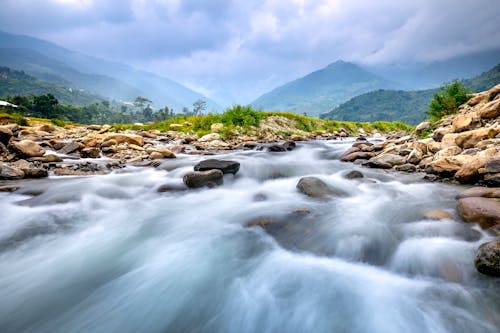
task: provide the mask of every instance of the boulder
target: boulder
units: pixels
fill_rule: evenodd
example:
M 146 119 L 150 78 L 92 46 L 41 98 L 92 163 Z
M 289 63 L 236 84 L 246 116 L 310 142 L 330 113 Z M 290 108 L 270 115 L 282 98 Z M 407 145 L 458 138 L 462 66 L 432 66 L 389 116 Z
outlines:
M 346 194 L 345 192 L 340 190 L 329 187 L 325 182 L 320 179 L 316 177 L 304 177 L 299 180 L 296 186 L 299 191 L 304 194 L 310 197 L 317 198 L 323 198 L 331 196 L 342 196 Z
M 450 127 L 442 127 L 435 130 L 432 135 L 432 139 L 437 142 L 441 142 L 443 138 L 446 134 L 452 133 L 452 128 Z
M 343 175 L 343 177 L 346 179 L 356 179 L 363 178 L 364 176 L 360 171 L 354 170 L 352 170 Z
M 407 172 L 414 172 L 416 171 L 416 167 L 415 165 L 410 163 L 406 163 L 406 164 L 395 166 L 394 169 L 398 171 Z
M 434 161 L 429 164 L 426 169 L 426 172 L 435 174 L 450 175 L 454 175 L 465 163 L 469 162 L 472 158 L 471 156 L 463 155 L 456 155 L 458 156 L 445 157 Z
M 59 149 L 58 150 L 59 153 L 64 154 L 69 154 L 74 152 L 78 150 L 82 147 L 81 145 L 75 142 L 70 142 L 66 143 Z
M 127 143 L 130 144 L 134 144 L 138 146 L 144 146 L 144 139 L 142 136 L 133 134 L 111 133 L 105 136 L 103 141 L 115 140 L 117 144 Z
M 374 157 L 369 160 L 368 161 L 367 165 L 370 167 L 375 168 L 384 168 L 388 169 L 393 167 L 399 165 L 405 164 L 406 160 L 406 158 L 402 156 L 393 154 L 381 154 L 379 155 Z
M 55 163 L 60 162 L 64 159 L 56 155 L 50 154 L 49 155 L 45 155 L 40 157 L 33 157 L 28 159 L 28 161 L 34 162 L 51 163 Z
M 484 166 L 484 171 L 487 173 L 500 173 L 500 157 L 496 157 L 489 159 L 485 165 Z
M 409 154 L 406 160 L 407 163 L 416 164 L 417 164 L 421 161 L 423 157 L 423 153 L 420 149 L 416 148 L 414 148 Z
M 4 163 L 0 163 L 0 179 L 5 180 L 10 180 L 21 179 L 25 177 L 24 173 L 21 169 Z
M 431 124 L 429 121 L 425 121 L 423 122 L 422 122 L 415 127 L 415 134 L 417 135 L 421 134 L 424 130 L 426 130 L 430 128 Z
M 222 140 L 222 137 L 217 133 L 209 133 L 211 134 L 207 134 L 198 139 L 199 142 L 207 142 L 214 141 L 218 140 L 218 141 Z
M 496 153 L 496 148 L 492 148 L 480 152 L 475 155 L 474 154 L 468 163 L 464 163 L 456 173 L 454 177 L 461 183 L 466 183 L 474 180 L 479 178 L 479 169 L 483 168 L 491 157 Z
M 286 142 L 279 144 L 272 144 L 268 146 L 267 150 L 270 152 L 284 152 L 293 150 L 296 146 L 296 143 L 293 141 L 286 141 Z
M 224 127 L 225 126 L 221 123 L 213 123 L 210 127 L 211 132 L 216 132 L 222 130 Z
M 342 155 L 342 157 L 340 159 L 341 161 L 346 162 L 352 162 L 359 159 L 369 159 L 375 156 L 376 156 L 376 154 L 372 152 L 358 152 L 351 153 L 347 155 Z
M 458 114 L 454 119 L 452 123 L 452 131 L 456 133 L 471 130 L 479 126 L 480 124 L 480 117 L 474 112 L 470 112 L 472 113 L 462 114 Z
M 439 150 L 434 156 L 434 160 L 437 160 L 446 157 L 454 156 L 459 154 L 463 151 L 462 150 L 460 147 L 456 146 L 452 146 Z
M 118 145 L 118 142 L 114 139 L 108 139 L 104 141 L 100 144 L 101 148 L 105 148 Z
M 500 188 L 489 188 L 479 187 L 475 187 L 467 190 L 466 190 L 458 195 L 457 195 L 456 199 L 460 199 L 470 197 L 475 197 L 496 198 L 500 198 Z
M 217 169 L 223 172 L 223 174 L 235 174 L 239 171 L 240 163 L 236 161 L 226 160 L 209 159 L 200 162 L 194 166 L 194 171 L 205 171 Z
M 500 223 L 500 199 L 494 198 L 472 197 L 467 197 L 458 200 L 457 210 L 461 218 L 465 221 L 478 223 L 484 230 L 495 226 Z
M 482 244 L 478 249 L 474 260 L 474 264 L 478 272 L 487 275 L 499 277 L 500 275 L 500 241 L 496 240 Z
M 156 151 L 154 151 L 149 154 L 149 159 L 154 160 L 159 159 L 163 159 L 163 155 L 160 153 Z
M 485 119 L 496 118 L 500 116 L 500 99 L 496 99 L 485 104 L 479 111 L 479 115 L 480 117 Z
M 13 136 L 13 132 L 12 131 L 9 127 L 5 126 L 0 126 L 0 143 L 5 144 L 3 145 L 8 145 L 9 142 L 11 137 Z
M 460 133 L 455 135 L 455 144 L 464 149 L 476 147 L 474 146 L 482 140 L 494 138 L 500 131 L 496 128 L 490 127 L 488 128 L 482 128 L 468 131 Z
M 10 144 L 10 148 L 15 152 L 21 157 L 39 157 L 44 155 L 45 151 L 41 146 L 34 142 L 30 140 L 24 140 L 20 141 L 12 141 Z
M 191 172 L 183 176 L 183 180 L 184 184 L 189 188 L 195 188 L 206 187 L 204 186 L 211 188 L 223 184 L 223 172 L 219 170 L 213 169 L 214 170 L 203 171 L 199 171 Z
M 456 139 L 459 135 L 459 133 L 448 133 L 443 136 L 441 140 L 441 149 L 447 148 L 450 147 L 457 146 Z
M 82 149 L 80 153 L 82 158 L 99 158 L 100 156 L 100 152 L 98 148 L 92 147 L 88 147 L 83 149 Z

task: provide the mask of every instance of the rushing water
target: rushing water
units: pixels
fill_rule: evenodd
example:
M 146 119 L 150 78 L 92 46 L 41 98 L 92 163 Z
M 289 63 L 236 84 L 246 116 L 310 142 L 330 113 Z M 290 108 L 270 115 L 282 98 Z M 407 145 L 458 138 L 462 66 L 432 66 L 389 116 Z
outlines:
M 212 189 L 158 193 L 157 188 L 164 184 L 182 184 L 182 175 L 203 157 L 185 156 L 164 162 L 160 168 L 130 168 L 110 175 L 90 177 L 58 177 L 24 183 L 18 192 L 0 195 L 0 332 L 279 332 L 361 332 L 400 333 L 445 332 L 484 333 L 500 331 L 500 280 L 482 276 L 474 270 L 473 259 L 478 245 L 492 238 L 474 226 L 450 220 L 433 221 L 423 218 L 423 211 L 440 208 L 455 214 L 455 195 L 462 189 L 448 185 L 420 182 L 418 177 L 361 168 L 338 161 L 338 157 L 350 144 L 331 141 L 300 144 L 295 151 L 284 153 L 245 151 L 226 154 L 222 158 L 238 160 L 242 167 L 236 176 L 226 175 L 224 186 Z M 346 192 L 348 196 L 326 200 L 313 199 L 299 193 L 295 186 L 304 175 L 313 175 Z M 272 219 L 278 223 L 265 229 L 245 226 L 247 222 L 259 218 Z M 366 178 L 355 180 L 343 179 L 343 174 L 352 169 L 362 170 Z

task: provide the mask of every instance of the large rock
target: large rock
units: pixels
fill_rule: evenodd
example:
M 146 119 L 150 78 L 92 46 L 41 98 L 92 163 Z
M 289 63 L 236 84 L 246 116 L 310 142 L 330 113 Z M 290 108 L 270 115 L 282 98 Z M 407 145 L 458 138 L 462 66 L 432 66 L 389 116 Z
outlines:
M 484 168 L 484 171 L 487 173 L 500 173 L 500 157 L 496 157 L 491 159 L 485 164 Z
M 491 188 L 479 187 L 475 187 L 464 191 L 455 197 L 458 199 L 470 197 L 475 197 L 496 198 L 500 198 L 500 188 Z
M 343 155 L 340 159 L 341 161 L 346 162 L 352 162 L 359 159 L 369 159 L 375 156 L 376 154 L 372 152 L 355 152 L 347 155 Z
M 471 112 L 471 113 L 464 114 L 460 114 L 455 117 L 452 123 L 452 128 L 453 132 L 457 133 L 470 130 L 477 128 L 478 125 L 480 125 L 480 117 L 475 112 Z
M 457 146 L 456 139 L 457 138 L 459 134 L 457 133 L 450 133 L 444 135 L 441 140 L 441 149 L 444 149 L 450 147 Z
M 415 134 L 417 135 L 421 134 L 424 130 L 426 130 L 430 128 L 431 124 L 429 121 L 424 121 L 426 122 L 422 122 L 415 127 Z
M 211 134 L 207 134 L 198 139 L 199 142 L 209 142 L 218 140 L 222 140 L 222 137 L 217 133 L 209 133 Z
M 500 241 L 491 241 L 481 245 L 478 249 L 475 257 L 474 262 L 476 268 L 479 272 L 487 275 L 496 276 L 500 276 Z
M 144 140 L 143 136 L 132 134 L 110 133 L 105 136 L 103 142 L 111 140 L 115 140 L 117 145 L 118 144 L 126 143 L 130 144 L 134 144 L 142 147 L 144 144 Z
M 434 161 L 429 164 L 426 169 L 426 172 L 435 174 L 439 174 L 447 176 L 450 175 L 454 175 L 463 165 L 471 160 L 472 156 L 460 155 L 456 155 L 458 156 L 445 157 Z
M 418 164 L 422 159 L 424 154 L 423 153 L 420 149 L 416 148 L 414 148 L 410 153 L 407 158 L 407 162 L 413 164 Z
M 466 197 L 458 200 L 457 209 L 460 216 L 464 221 L 478 223 L 484 230 L 500 224 L 500 199 L 477 197 Z
M 497 98 L 497 99 L 487 103 L 479 110 L 479 116 L 486 119 L 491 118 L 496 118 L 500 116 L 500 98 Z
M 8 127 L 4 126 L 0 126 L 0 143 L 3 143 L 4 145 L 8 145 L 10 139 L 13 135 L 13 134 L 12 130 Z
M 402 165 L 406 163 L 406 158 L 402 156 L 393 154 L 381 154 L 370 159 L 367 163 L 368 166 L 374 168 L 384 168 L 388 169 L 398 165 Z
M 491 148 L 480 152 L 472 156 L 472 157 L 468 162 L 463 164 L 460 169 L 456 171 L 455 178 L 462 183 L 466 183 L 474 180 L 480 176 L 479 169 L 483 168 L 486 164 L 490 158 L 494 156 L 496 152 L 496 148 Z
M 0 179 L 5 180 L 11 180 L 20 179 L 24 178 L 25 174 L 24 173 L 21 169 L 9 165 L 4 163 L 0 163 Z
M 472 148 L 478 143 L 483 140 L 488 139 L 494 138 L 499 132 L 498 128 L 491 127 L 486 128 L 481 128 L 460 133 L 455 136 L 455 141 L 456 145 L 464 149 Z
M 21 141 L 12 141 L 10 144 L 11 149 L 17 153 L 20 157 L 28 157 L 26 158 L 35 157 L 39 157 L 44 155 L 45 151 L 41 146 L 34 142 L 30 140 L 23 140 Z
M 223 184 L 223 172 L 219 170 L 213 169 L 214 170 L 202 171 L 197 171 L 189 173 L 183 176 L 183 180 L 184 184 L 189 188 L 212 187 L 214 187 Z
M 329 187 L 325 182 L 320 179 L 316 177 L 304 177 L 299 180 L 296 186 L 299 191 L 304 194 L 311 197 L 316 198 L 325 198 L 331 196 L 341 196 L 345 195 L 345 192 L 340 190 Z
M 236 161 L 226 160 L 209 159 L 200 162 L 194 166 L 194 171 L 206 171 L 216 169 L 221 171 L 225 174 L 235 174 L 239 171 L 240 163 Z
M 67 142 L 69 143 L 65 143 L 58 151 L 59 153 L 64 154 L 69 154 L 74 152 L 78 150 L 83 147 L 79 143 L 73 142 Z

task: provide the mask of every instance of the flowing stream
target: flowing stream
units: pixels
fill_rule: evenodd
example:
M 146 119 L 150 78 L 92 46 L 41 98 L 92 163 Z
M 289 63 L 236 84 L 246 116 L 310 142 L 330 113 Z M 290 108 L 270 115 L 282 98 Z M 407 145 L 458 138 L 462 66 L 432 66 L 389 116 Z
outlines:
M 0 333 L 39 332 L 121 332 L 266 332 L 473 333 L 499 333 L 500 326 L 500 280 L 483 276 L 475 271 L 473 260 L 478 245 L 494 238 L 474 225 L 457 222 L 455 195 L 464 188 L 420 181 L 421 176 L 361 168 L 349 163 L 341 163 L 338 158 L 352 143 L 348 140 L 301 143 L 294 151 L 283 153 L 240 151 L 218 156 L 180 156 L 174 160 L 166 160 L 158 169 L 130 167 L 108 175 L 88 177 L 53 177 L 43 180 L 21 182 L 20 191 L 0 194 Z M 157 193 L 158 186 L 166 184 L 180 185 L 183 177 L 200 160 L 213 157 L 240 161 L 240 173 L 225 176 L 223 185 L 218 188 Z M 347 192 L 347 196 L 329 199 L 312 199 L 298 192 L 295 185 L 302 176 L 318 176 L 332 186 Z M 432 221 L 422 216 L 429 209 L 441 209 L 454 214 L 455 220 Z M 354 168 L 366 176 L 361 179 L 345 179 L 343 175 Z M 247 222 L 260 220 L 274 221 L 264 228 L 258 226 L 248 227 Z

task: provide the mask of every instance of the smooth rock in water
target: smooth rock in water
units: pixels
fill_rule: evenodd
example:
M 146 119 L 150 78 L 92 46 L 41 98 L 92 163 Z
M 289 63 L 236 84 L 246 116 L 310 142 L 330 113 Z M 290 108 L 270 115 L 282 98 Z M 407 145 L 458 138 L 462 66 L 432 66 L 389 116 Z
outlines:
M 207 142 L 216 141 L 222 140 L 222 137 L 217 133 L 209 133 L 211 134 L 207 134 L 198 139 L 199 142 Z
M 6 145 L 8 145 L 9 142 L 11 137 L 13 136 L 13 133 L 11 129 L 5 126 L 0 126 L 0 143 L 2 143 Z
M 479 187 L 475 187 L 467 190 L 463 192 L 456 196 L 456 199 L 460 199 L 470 197 L 475 197 L 496 198 L 500 198 L 500 188 L 489 188 Z
M 497 277 L 500 276 L 500 241 L 491 241 L 481 245 L 478 249 L 474 261 L 475 266 L 478 271 L 483 274 Z
M 189 173 L 184 175 L 183 180 L 184 184 L 189 188 L 198 188 L 206 186 L 210 188 L 223 184 L 223 172 L 214 168 L 213 170 L 203 171 L 197 171 Z
M 364 176 L 360 171 L 354 170 L 352 170 L 343 175 L 343 177 L 346 179 L 356 179 L 363 178 Z
M 82 158 L 99 158 L 100 156 L 100 152 L 98 148 L 93 147 L 90 147 L 82 149 L 80 153 Z
M 388 169 L 393 167 L 397 165 L 401 165 L 406 163 L 406 158 L 402 156 L 393 154 L 383 154 L 374 157 L 369 160 L 368 160 L 367 164 L 369 167 L 376 168 L 383 168 Z
M 441 210 L 429 210 L 423 213 L 425 218 L 433 220 L 441 220 L 446 219 L 453 220 L 453 216 L 451 213 Z
M 458 199 L 457 210 L 460 216 L 465 221 L 478 223 L 484 230 L 500 224 L 500 199 L 494 198 L 472 197 Z
M 375 156 L 376 154 L 372 152 L 363 152 L 357 151 L 346 155 L 345 154 L 341 156 L 340 160 L 344 162 L 352 162 L 359 159 L 366 160 L 371 158 Z
M 23 170 L 24 174 L 25 172 L 25 178 L 43 178 L 48 177 L 48 172 L 46 169 L 34 167 L 30 167 L 32 168 L 24 169 Z
M 20 169 L 9 165 L 8 164 L 0 163 L 0 179 L 7 180 L 23 179 L 25 176 L 24 172 Z
M 235 174 L 239 171 L 240 163 L 236 161 L 226 160 L 209 159 L 200 162 L 194 166 L 194 171 L 204 171 L 216 169 L 221 171 L 225 174 Z
M 158 187 L 157 191 L 158 193 L 171 192 L 178 192 L 185 191 L 189 188 L 184 184 L 165 184 Z
M 415 165 L 410 163 L 408 163 L 401 165 L 393 167 L 396 169 L 394 170 L 405 172 L 414 172 L 416 171 L 416 167 Z
M 18 142 L 14 141 L 9 144 L 11 148 L 15 152 L 22 157 L 39 157 L 44 155 L 45 151 L 41 146 L 30 140 L 23 140 Z
M 345 192 L 340 190 L 329 187 L 325 182 L 320 179 L 316 177 L 304 177 L 299 180 L 296 186 L 299 191 L 304 194 L 310 197 L 317 198 L 323 198 L 331 196 L 342 196 L 346 194 Z
M 50 154 L 51 155 L 47 155 L 39 157 L 33 157 L 28 159 L 28 161 L 35 162 L 49 163 L 53 163 L 62 162 L 63 159 L 60 157 L 56 155 Z
M 74 152 L 80 149 L 81 147 L 78 143 L 74 142 L 68 142 L 70 143 L 65 143 L 63 147 L 58 150 L 59 153 L 64 154 L 69 154 Z

